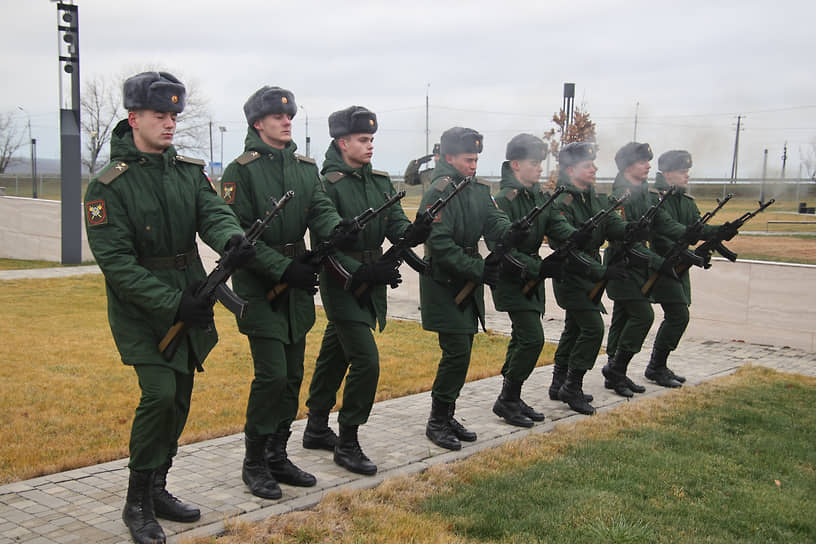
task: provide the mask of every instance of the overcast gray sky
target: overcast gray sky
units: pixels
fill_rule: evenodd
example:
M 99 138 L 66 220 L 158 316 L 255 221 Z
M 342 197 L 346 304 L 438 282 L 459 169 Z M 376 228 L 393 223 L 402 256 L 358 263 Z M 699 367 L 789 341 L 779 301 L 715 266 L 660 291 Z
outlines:
M 295 139 L 303 152 L 307 113 L 313 154 L 321 159 L 328 143 L 327 117 L 331 112 L 356 103 L 378 112 L 380 128 L 375 140 L 374 167 L 401 174 L 409 160 L 425 151 L 425 92 L 429 89 L 431 142 L 452 125 L 468 126 L 485 133 L 485 148 L 478 171 L 483 175 L 498 174 L 507 140 L 519 132 L 542 133 L 551 127 L 551 115 L 561 106 L 563 82 L 576 82 L 576 105 L 584 105 L 598 125 L 600 175 L 614 175 L 613 153 L 633 137 L 635 109 L 639 102 L 637 140 L 650 142 L 656 153 L 682 147 L 692 152 L 697 176 L 729 176 L 737 115 L 744 114 L 739 169 L 741 176 L 759 176 L 764 148 L 769 150 L 769 175 L 779 175 L 784 141 L 789 146 L 788 177 L 799 175 L 800 155 L 816 142 L 815 1 L 738 1 L 574 0 L 567 2 L 521 1 L 349 1 L 79 0 L 81 76 L 115 75 L 147 64 L 160 65 L 185 80 L 194 82 L 208 99 L 214 125 L 225 125 L 224 156 L 227 163 L 242 151 L 246 127 L 241 105 L 261 84 L 279 85 L 293 91 L 302 110 L 295 119 Z M 28 110 L 41 157 L 59 157 L 56 4 L 45 0 L 1 0 L 0 45 L 3 60 L 0 112 Z M 220 157 L 220 138 L 215 131 L 215 161 Z

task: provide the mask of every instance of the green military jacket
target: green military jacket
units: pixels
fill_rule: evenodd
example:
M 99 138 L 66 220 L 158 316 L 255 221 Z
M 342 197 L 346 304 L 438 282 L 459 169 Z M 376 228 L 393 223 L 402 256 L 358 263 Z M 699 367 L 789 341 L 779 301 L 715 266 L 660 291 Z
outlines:
M 568 238 L 575 230 L 566 220 L 563 215 L 555 210 L 553 201 L 537 218 L 531 227 L 529 235 L 518 248 L 512 250 L 511 255 L 526 266 L 527 280 L 537 278 L 540 271 L 542 258 L 538 255 L 541 244 L 545 236 L 554 236 L 562 240 Z M 509 162 L 505 161 L 502 166 L 502 175 L 499 193 L 496 198 L 497 205 L 506 212 L 511 221 L 519 220 L 537 206 L 543 206 L 551 196 L 544 191 L 540 182 L 528 188 L 518 180 L 510 167 Z M 545 310 L 545 282 L 541 281 L 532 296 L 528 298 L 522 291 L 523 284 L 520 280 L 510 279 L 503 275 L 496 288 L 491 290 L 495 308 L 500 311 L 536 311 L 543 314 Z
M 651 274 L 662 266 L 663 258 L 653 251 L 648 249 L 644 252 L 649 256 L 649 267 L 627 267 L 629 279 L 609 281 L 607 289 L 608 297 L 614 300 L 635 300 L 647 298 L 642 294 L 641 289 Z M 614 181 L 612 197 L 617 199 L 629 190 L 631 197 L 623 204 L 623 216 L 625 220 L 635 222 L 639 220 L 653 204 L 657 204 L 661 195 L 655 190 L 649 190 L 647 182 L 637 186 L 631 183 L 619 172 Z M 662 207 L 653 220 L 649 239 L 646 243 L 651 247 L 653 236 L 657 234 L 674 241 L 685 233 L 686 227 L 673 219 Z M 609 263 L 621 249 L 618 245 L 611 243 L 604 256 L 604 262 Z
M 349 166 L 342 158 L 336 145 L 333 141 L 327 150 L 321 171 L 326 191 L 341 217 L 351 219 L 369 208 L 376 209 L 386 201 L 386 194 L 390 197 L 396 193 L 386 172 L 373 170 L 369 163 L 357 169 Z M 386 325 L 387 294 L 385 285 L 373 285 L 359 300 L 325 269 L 320 274 L 320 291 L 327 317 L 331 321 L 353 321 L 365 323 L 373 330 L 376 321 L 382 331 Z M 347 252 L 337 251 L 336 258 L 350 274 L 357 270 L 363 263 L 354 256 L 362 257 L 363 252 L 380 249 L 386 236 L 392 243 L 397 241 L 410 223 L 398 201 L 368 223 L 359 234 L 356 246 Z
M 280 296 L 271 302 L 266 299 L 267 292 L 278 283 L 292 259 L 284 255 L 283 245 L 302 243 L 307 227 L 317 239 L 327 238 L 341 219 L 324 190 L 314 160 L 295 154 L 296 146 L 293 141 L 281 150 L 268 146 L 253 127 L 249 127 L 245 141 L 245 153 L 229 164 L 222 178 L 222 193 L 225 201 L 232 207 L 242 226 L 247 228 L 271 208 L 270 196 L 278 199 L 287 191 L 292 190 L 294 195 L 280 215 L 271 221 L 256 244 L 256 259 L 246 268 L 235 273 L 233 277 L 234 291 L 249 302 L 245 318 L 238 320 L 239 329 L 246 335 L 270 338 L 286 343 L 298 342 L 313 327 L 315 316 L 313 296 L 305 290 L 293 288 L 286 289 Z
M 489 185 L 479 181 L 470 180 L 465 188 L 441 211 L 425 244 L 425 255 L 431 266 L 431 274 L 420 276 L 420 293 L 422 324 L 424 329 L 443 333 L 472 334 L 478 333 L 478 326 L 470 305 L 475 303 L 475 314 L 484 327 L 484 290 L 481 281 L 484 268 L 483 256 L 477 255 L 478 243 L 483 234 L 488 242 L 500 240 L 511 224 L 505 213 L 498 208 L 490 193 Z M 422 210 L 426 209 L 439 199 L 448 195 L 453 189 L 454 183 L 460 182 L 465 178 L 442 157 L 434 170 L 432 186 L 425 192 L 420 205 Z M 478 283 L 463 311 L 455 303 L 455 297 L 469 280 Z
M 603 305 L 592 301 L 589 296 L 596 283 L 603 278 L 607 268 L 601 263 L 600 248 L 607 239 L 618 240 L 623 238 L 626 224 L 617 213 L 612 213 L 594 230 L 590 239 L 583 248 L 583 256 L 590 264 L 588 269 L 585 265 L 569 261 L 564 278 L 560 280 L 554 279 L 553 284 L 557 303 L 564 309 L 573 311 L 594 310 L 605 312 Z M 587 220 L 610 206 L 607 196 L 595 194 L 594 185 L 584 190 L 578 188 L 563 176 L 559 176 L 558 185 L 565 187 L 565 192 L 560 195 L 554 204 L 554 212 L 562 215 L 571 226 L 577 229 Z M 556 250 L 565 239 L 554 232 L 549 236 L 550 245 Z
M 690 306 L 691 300 L 691 292 L 689 271 L 685 271 L 681 276 L 679 281 L 669 277 L 660 276 L 654 285 L 651 294 L 653 301 L 661 303 L 684 303 Z M 674 194 L 669 196 L 663 207 L 674 220 L 686 226 L 693 224 L 700 218 L 700 212 L 692 196 L 687 193 L 685 188 L 676 187 Z M 672 240 L 655 232 L 652 249 L 661 256 L 665 256 L 676 243 Z M 668 191 L 669 185 L 662 174 L 658 173 L 656 177 L 655 188 L 659 191 Z
M 232 234 L 243 232 L 237 221 L 217 193 L 203 171 L 204 162 L 179 156 L 172 146 L 160 154 L 142 153 L 136 148 L 128 121 L 123 119 L 115 128 L 111 138 L 111 162 L 88 186 L 84 199 L 86 229 L 90 248 L 105 277 L 109 322 L 116 345 L 125 364 L 167 365 L 179 372 L 189 372 L 188 348 L 192 348 L 195 361 L 201 364 L 218 339 L 216 330 L 190 329 L 188 342 L 183 342 L 170 362 L 165 362 L 156 346 L 174 323 L 183 289 L 206 276 L 200 259 L 196 254 L 185 269 L 151 267 L 143 260 L 170 257 L 196 249 L 196 232 L 213 249 L 222 252 Z

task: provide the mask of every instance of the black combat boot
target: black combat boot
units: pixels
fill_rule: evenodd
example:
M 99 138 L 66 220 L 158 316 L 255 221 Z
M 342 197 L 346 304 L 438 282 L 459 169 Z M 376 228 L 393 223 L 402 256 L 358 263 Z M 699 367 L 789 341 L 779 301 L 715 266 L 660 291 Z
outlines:
M 246 451 L 242 469 L 242 479 L 249 488 L 253 495 L 267 499 L 278 499 L 282 497 L 282 492 L 276 481 L 269 471 L 265 455 L 267 436 L 251 436 L 246 433 L 245 438 Z
M 563 384 L 568 370 L 568 366 L 563 366 L 555 364 L 553 367 L 553 376 L 551 385 L 550 385 L 548 393 L 551 400 L 560 400 L 558 394 L 562 384 Z M 584 393 L 584 400 L 589 403 L 593 401 L 594 399 L 593 395 Z M 535 421 L 539 421 L 535 419 L 531 417 Z M 529 414 L 524 414 L 529 416 Z
M 521 382 L 515 382 L 504 378 L 502 390 L 492 408 L 493 413 L 502 418 L 509 424 L 516 426 L 529 428 L 534 426 L 533 420 L 521 413 L 520 400 Z
M 672 371 L 673 370 L 668 367 L 666 367 L 666 369 L 673 379 L 681 383 L 682 384 L 686 382 L 686 378 L 684 376 L 678 375 Z M 667 359 L 670 353 L 669 351 L 666 355 L 666 359 Z
M 450 404 L 449 411 L 449 426 L 453 434 L 461 441 L 472 442 L 477 440 L 477 434 L 465 428 L 459 421 L 454 418 L 455 410 L 455 402 Z
M 564 382 L 559 391 L 559 400 L 567 403 L 573 411 L 588 415 L 593 415 L 596 409 L 586 401 L 582 389 L 582 383 L 586 370 L 581 370 L 569 368 Z
M 545 420 L 545 414 L 536 410 L 530 406 L 526 404 L 524 400 L 520 398 L 519 400 L 520 410 L 522 414 L 530 419 L 534 422 L 540 422 Z
M 328 426 L 329 411 L 322 411 L 310 410 L 308 417 L 307 424 L 303 436 L 302 444 L 305 449 L 321 449 L 329 451 L 333 451 L 337 440 L 337 436 L 333 430 Z
M 354 473 L 366 475 L 374 475 L 377 471 L 377 466 L 366 456 L 362 450 L 358 440 L 358 425 L 347 425 L 339 424 L 340 433 L 334 451 L 334 462 L 340 466 Z
M 154 471 L 136 471 L 131 468 L 125 506 L 122 513 L 122 518 L 129 530 L 134 541 L 138 544 L 163 544 L 166 540 L 165 534 L 155 517 L 152 496 L 154 477 Z
M 153 496 L 154 510 L 156 517 L 179 522 L 194 522 L 200 519 L 200 511 L 197 507 L 184 503 L 170 493 L 166 489 L 166 476 L 173 462 L 169 461 L 156 471 L 153 484 Z
M 653 349 L 650 361 L 645 371 L 645 377 L 661 386 L 671 388 L 677 388 L 682 386 L 681 382 L 675 379 L 666 366 L 667 357 L 669 352 Z
M 310 487 L 316 485 L 316 479 L 313 475 L 302 470 L 292 463 L 288 456 L 286 449 L 289 438 L 292 431 L 287 428 L 279 431 L 269 436 L 266 448 L 266 456 L 269 472 L 277 482 L 300 487 Z
M 602 373 L 605 379 L 604 384 L 605 388 L 614 390 L 619 395 L 629 398 L 634 397 L 634 390 L 628 386 L 630 382 L 637 388 L 645 392 L 645 389 L 627 379 L 626 373 L 629 363 L 635 353 L 618 350 L 614 357 L 602 368 Z
M 430 416 L 427 422 L 426 429 L 426 436 L 435 444 L 443 448 L 451 450 L 461 450 L 461 444 L 459 438 L 455 435 L 450 427 L 450 413 L 451 405 L 433 398 Z

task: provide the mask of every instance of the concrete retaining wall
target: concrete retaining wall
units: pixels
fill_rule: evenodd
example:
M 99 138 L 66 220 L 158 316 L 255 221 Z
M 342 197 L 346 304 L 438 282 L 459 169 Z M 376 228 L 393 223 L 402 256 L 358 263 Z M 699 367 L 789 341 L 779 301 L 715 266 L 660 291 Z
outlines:
M 61 201 L 16 197 L 0 196 L 0 258 L 7 258 L 61 262 Z M 82 261 L 92 260 L 92 255 L 89 249 L 84 228 L 82 228 Z M 83 213 L 82 204 L 78 203 L 78 213 Z

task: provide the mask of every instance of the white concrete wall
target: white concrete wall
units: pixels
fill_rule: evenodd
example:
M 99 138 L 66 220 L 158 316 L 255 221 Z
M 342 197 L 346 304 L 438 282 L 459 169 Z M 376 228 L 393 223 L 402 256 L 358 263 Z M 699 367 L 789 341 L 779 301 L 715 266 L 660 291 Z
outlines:
M 7 258 L 61 262 L 61 201 L 16 197 L 0 196 L 0 258 Z M 92 255 L 88 246 L 84 225 L 82 231 L 82 261 L 92 260 Z M 83 213 L 83 204 L 78 202 L 77 206 L 79 215 Z

